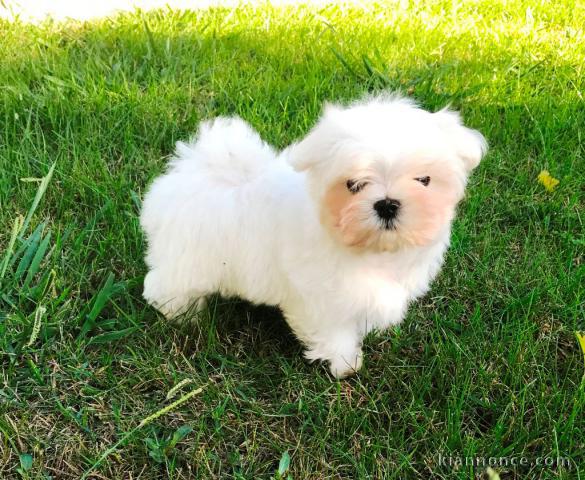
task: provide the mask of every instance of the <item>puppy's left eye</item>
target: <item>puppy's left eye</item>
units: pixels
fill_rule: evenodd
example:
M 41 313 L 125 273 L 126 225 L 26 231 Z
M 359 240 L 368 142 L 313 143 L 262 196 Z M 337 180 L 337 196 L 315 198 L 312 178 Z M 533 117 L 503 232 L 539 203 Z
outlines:
M 350 180 L 347 180 L 346 185 L 347 189 L 353 194 L 355 194 L 362 190 L 368 183 L 369 182 L 365 182 L 356 180 Z
M 426 176 L 422 177 L 418 177 L 413 180 L 415 180 L 423 184 L 425 187 L 429 185 L 430 181 L 431 180 L 429 176 Z

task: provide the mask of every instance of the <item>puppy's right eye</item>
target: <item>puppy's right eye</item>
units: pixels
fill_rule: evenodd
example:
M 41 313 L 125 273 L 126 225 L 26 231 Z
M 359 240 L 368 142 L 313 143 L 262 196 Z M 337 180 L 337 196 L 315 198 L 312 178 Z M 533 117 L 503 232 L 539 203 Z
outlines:
M 423 184 L 425 187 L 429 185 L 430 181 L 431 180 L 429 176 L 426 176 L 422 177 L 418 177 L 413 180 L 415 180 Z
M 347 180 L 346 185 L 347 189 L 351 192 L 349 193 L 355 194 L 362 190 L 367 184 L 367 182 L 358 182 L 360 181 L 349 179 L 351 180 Z

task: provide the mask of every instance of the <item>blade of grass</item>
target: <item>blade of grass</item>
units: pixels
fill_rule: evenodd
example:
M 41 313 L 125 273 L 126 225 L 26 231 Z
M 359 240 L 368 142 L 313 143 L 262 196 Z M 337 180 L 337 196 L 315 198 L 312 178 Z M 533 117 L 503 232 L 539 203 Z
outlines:
M 4 278 L 14 247 L 19 231 L 22 229 L 23 222 L 23 218 L 19 215 L 14 221 L 8 246 L 6 251 L 4 257 L 2 264 L 2 268 L 0 271 L 0 281 Z
M 124 283 L 114 283 L 114 274 L 110 272 L 107 277 L 105 282 L 96 295 L 91 309 L 86 316 L 80 332 L 77 338 L 80 339 L 85 337 L 94 327 L 98 316 L 112 296 L 121 291 L 124 286 Z
M 31 206 L 26 216 L 20 231 L 21 234 L 25 232 L 41 200 L 45 193 L 53 175 L 54 170 L 57 162 L 54 162 L 49 169 L 47 176 L 43 177 L 37 190 L 35 197 Z
M 110 343 L 119 340 L 128 336 L 140 329 L 140 326 L 133 326 L 121 330 L 108 332 L 91 337 L 89 341 L 88 340 L 88 345 L 95 344 L 101 344 Z
M 51 233 L 50 230 L 43 239 L 40 244 L 36 252 L 28 269 L 25 279 L 23 287 L 24 291 L 28 289 L 30 283 L 39 269 L 41 263 L 44 258 L 51 239 Z
M 42 224 L 38 225 L 34 232 L 30 235 L 26 241 L 26 249 L 17 267 L 16 271 L 14 275 L 14 280 L 18 281 L 29 267 L 39 247 L 43 230 L 45 225 L 43 222 Z
M 351 73 L 354 77 L 358 79 L 362 79 L 362 76 L 356 72 L 353 68 L 341 54 L 338 50 L 333 47 L 330 48 L 332 52 L 339 61 L 346 69 L 349 73 Z

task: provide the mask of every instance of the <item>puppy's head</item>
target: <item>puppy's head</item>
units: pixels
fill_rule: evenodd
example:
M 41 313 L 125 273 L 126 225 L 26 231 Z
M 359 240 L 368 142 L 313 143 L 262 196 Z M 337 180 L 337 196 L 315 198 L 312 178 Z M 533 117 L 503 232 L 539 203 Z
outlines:
M 394 251 L 411 246 L 425 246 L 437 241 L 450 226 L 458 202 L 462 199 L 468 175 L 479 163 L 488 148 L 481 133 L 463 126 L 458 113 L 446 110 L 430 113 L 419 108 L 411 101 L 394 96 L 380 96 L 346 107 L 327 105 L 319 121 L 308 136 L 289 150 L 289 161 L 296 171 L 306 171 L 311 195 L 317 203 L 321 221 L 336 239 L 348 247 L 381 251 Z

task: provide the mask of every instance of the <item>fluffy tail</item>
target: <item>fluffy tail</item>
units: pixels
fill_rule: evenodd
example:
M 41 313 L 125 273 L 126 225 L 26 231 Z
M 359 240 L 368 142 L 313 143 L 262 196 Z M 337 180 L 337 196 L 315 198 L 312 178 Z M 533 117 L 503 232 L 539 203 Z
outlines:
M 195 139 L 187 143 L 178 142 L 176 148 L 176 155 L 171 164 L 173 168 L 181 169 L 186 168 L 190 170 L 195 169 L 215 180 L 227 185 L 236 186 L 244 184 L 256 177 L 266 168 L 266 164 L 274 159 L 276 155 L 275 151 L 261 139 L 259 135 L 248 124 L 238 117 L 219 117 L 213 120 L 202 123 Z

